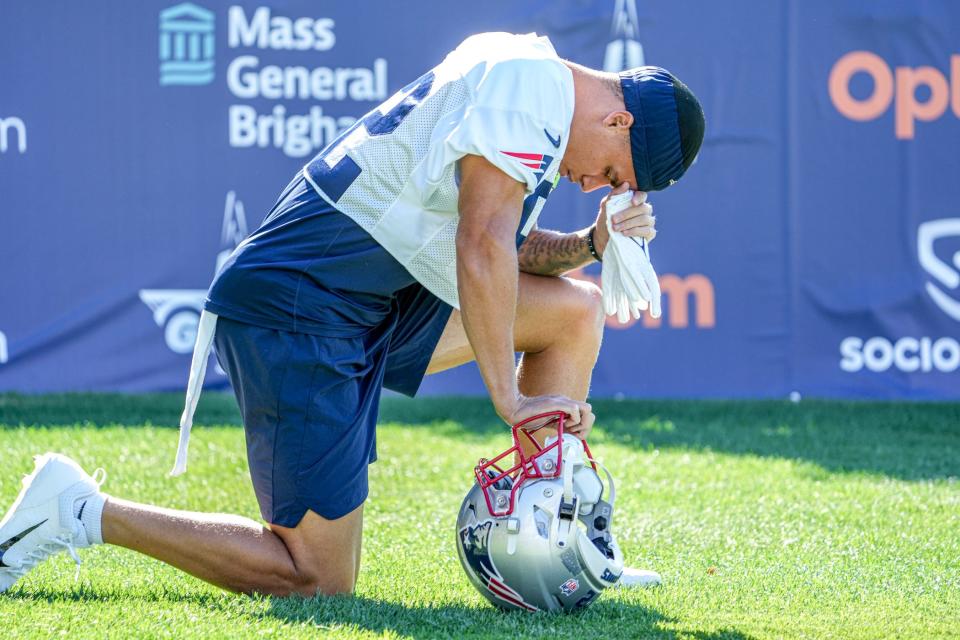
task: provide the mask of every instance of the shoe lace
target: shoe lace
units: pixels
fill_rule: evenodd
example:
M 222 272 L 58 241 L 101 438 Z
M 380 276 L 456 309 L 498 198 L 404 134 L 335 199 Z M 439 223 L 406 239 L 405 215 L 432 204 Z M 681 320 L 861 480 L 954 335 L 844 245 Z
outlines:
M 19 567 L 7 569 L 7 570 L 19 579 L 38 564 L 54 554 L 66 550 L 77 565 L 75 579 L 79 576 L 80 558 L 74 546 L 74 533 L 70 532 L 48 539 L 26 554 L 26 556 Z

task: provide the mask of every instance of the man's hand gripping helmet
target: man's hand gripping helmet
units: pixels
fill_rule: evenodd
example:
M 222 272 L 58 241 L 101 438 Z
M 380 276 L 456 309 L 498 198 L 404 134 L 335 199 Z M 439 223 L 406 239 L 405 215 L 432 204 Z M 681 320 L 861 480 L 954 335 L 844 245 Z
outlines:
M 611 533 L 615 494 L 612 476 L 601 464 L 609 485 L 608 501 L 603 499 L 604 486 L 587 444 L 572 434 L 564 434 L 565 413 L 556 412 L 535 416 L 512 427 L 514 446 L 491 460 L 481 459 L 475 469 L 476 481 L 463 502 L 457 520 L 457 544 L 459 559 L 472 584 L 493 604 L 504 609 L 535 610 L 572 610 L 589 605 L 602 591 L 619 581 L 623 567 L 622 554 Z

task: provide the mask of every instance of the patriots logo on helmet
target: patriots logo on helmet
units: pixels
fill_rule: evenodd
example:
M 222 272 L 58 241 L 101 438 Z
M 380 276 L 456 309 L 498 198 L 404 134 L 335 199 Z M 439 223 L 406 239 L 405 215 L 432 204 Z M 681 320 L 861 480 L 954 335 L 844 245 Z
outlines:
M 520 594 L 506 584 L 490 558 L 488 547 L 490 532 L 494 524 L 492 520 L 487 520 L 476 525 L 462 528 L 459 533 L 461 540 L 463 552 L 467 562 L 474 573 L 493 595 L 507 603 L 530 612 L 538 611 L 537 607 L 525 602 Z

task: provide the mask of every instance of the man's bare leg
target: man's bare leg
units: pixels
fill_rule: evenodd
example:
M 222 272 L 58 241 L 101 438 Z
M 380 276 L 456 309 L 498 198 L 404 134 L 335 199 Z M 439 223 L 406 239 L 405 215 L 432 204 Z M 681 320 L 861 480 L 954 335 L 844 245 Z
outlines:
M 535 286 L 529 286 L 530 292 L 523 309 L 524 334 L 518 344 L 523 353 L 518 368 L 518 380 L 520 391 L 526 395 L 561 394 L 576 400 L 586 401 L 593 371 L 601 345 L 604 318 L 600 290 L 593 284 L 569 279 L 528 276 L 539 281 L 561 280 L 564 284 L 559 287 L 548 282 L 537 282 Z
M 577 400 L 585 400 L 601 343 L 604 320 L 600 290 L 594 284 L 561 277 L 549 277 L 520 273 L 517 312 L 514 329 L 516 348 L 523 353 L 518 370 L 519 390 L 526 395 L 561 394 Z M 435 350 L 427 372 L 434 373 L 474 360 L 459 313 L 454 311 Z
M 179 511 L 138 504 L 110 497 L 103 509 L 102 529 L 104 541 L 144 553 L 211 583 L 232 591 L 286 596 L 296 593 L 307 595 L 352 592 L 359 571 L 363 505 L 338 520 L 327 520 L 309 510 L 295 529 L 273 525 L 268 528 L 240 516 Z

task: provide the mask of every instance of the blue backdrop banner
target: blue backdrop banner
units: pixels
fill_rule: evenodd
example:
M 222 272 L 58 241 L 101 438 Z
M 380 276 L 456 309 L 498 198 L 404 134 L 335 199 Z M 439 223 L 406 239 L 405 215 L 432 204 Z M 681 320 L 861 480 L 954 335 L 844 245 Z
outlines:
M 593 383 L 593 395 L 720 397 L 778 397 L 790 395 L 960 399 L 960 4 L 950 1 L 806 0 L 701 2 L 694 0 L 561 0 L 549 3 L 496 0 L 474 3 L 307 2 L 61 2 L 13 0 L 0 12 L 0 390 L 182 390 L 206 287 L 218 265 L 261 220 L 296 170 L 358 117 L 434 64 L 469 34 L 486 30 L 547 34 L 563 58 L 612 71 L 646 63 L 668 67 L 700 96 L 707 116 L 707 135 L 699 160 L 677 187 L 654 195 L 659 235 L 652 249 L 664 293 L 664 318 L 609 324 Z M 540 220 L 543 227 L 572 230 L 592 223 L 602 193 L 584 195 L 565 182 L 551 198 Z M 425 392 L 481 393 L 484 388 L 474 367 L 428 377 Z M 210 368 L 207 386 L 225 386 L 223 372 Z M 578 276 L 598 280 L 598 268 Z

